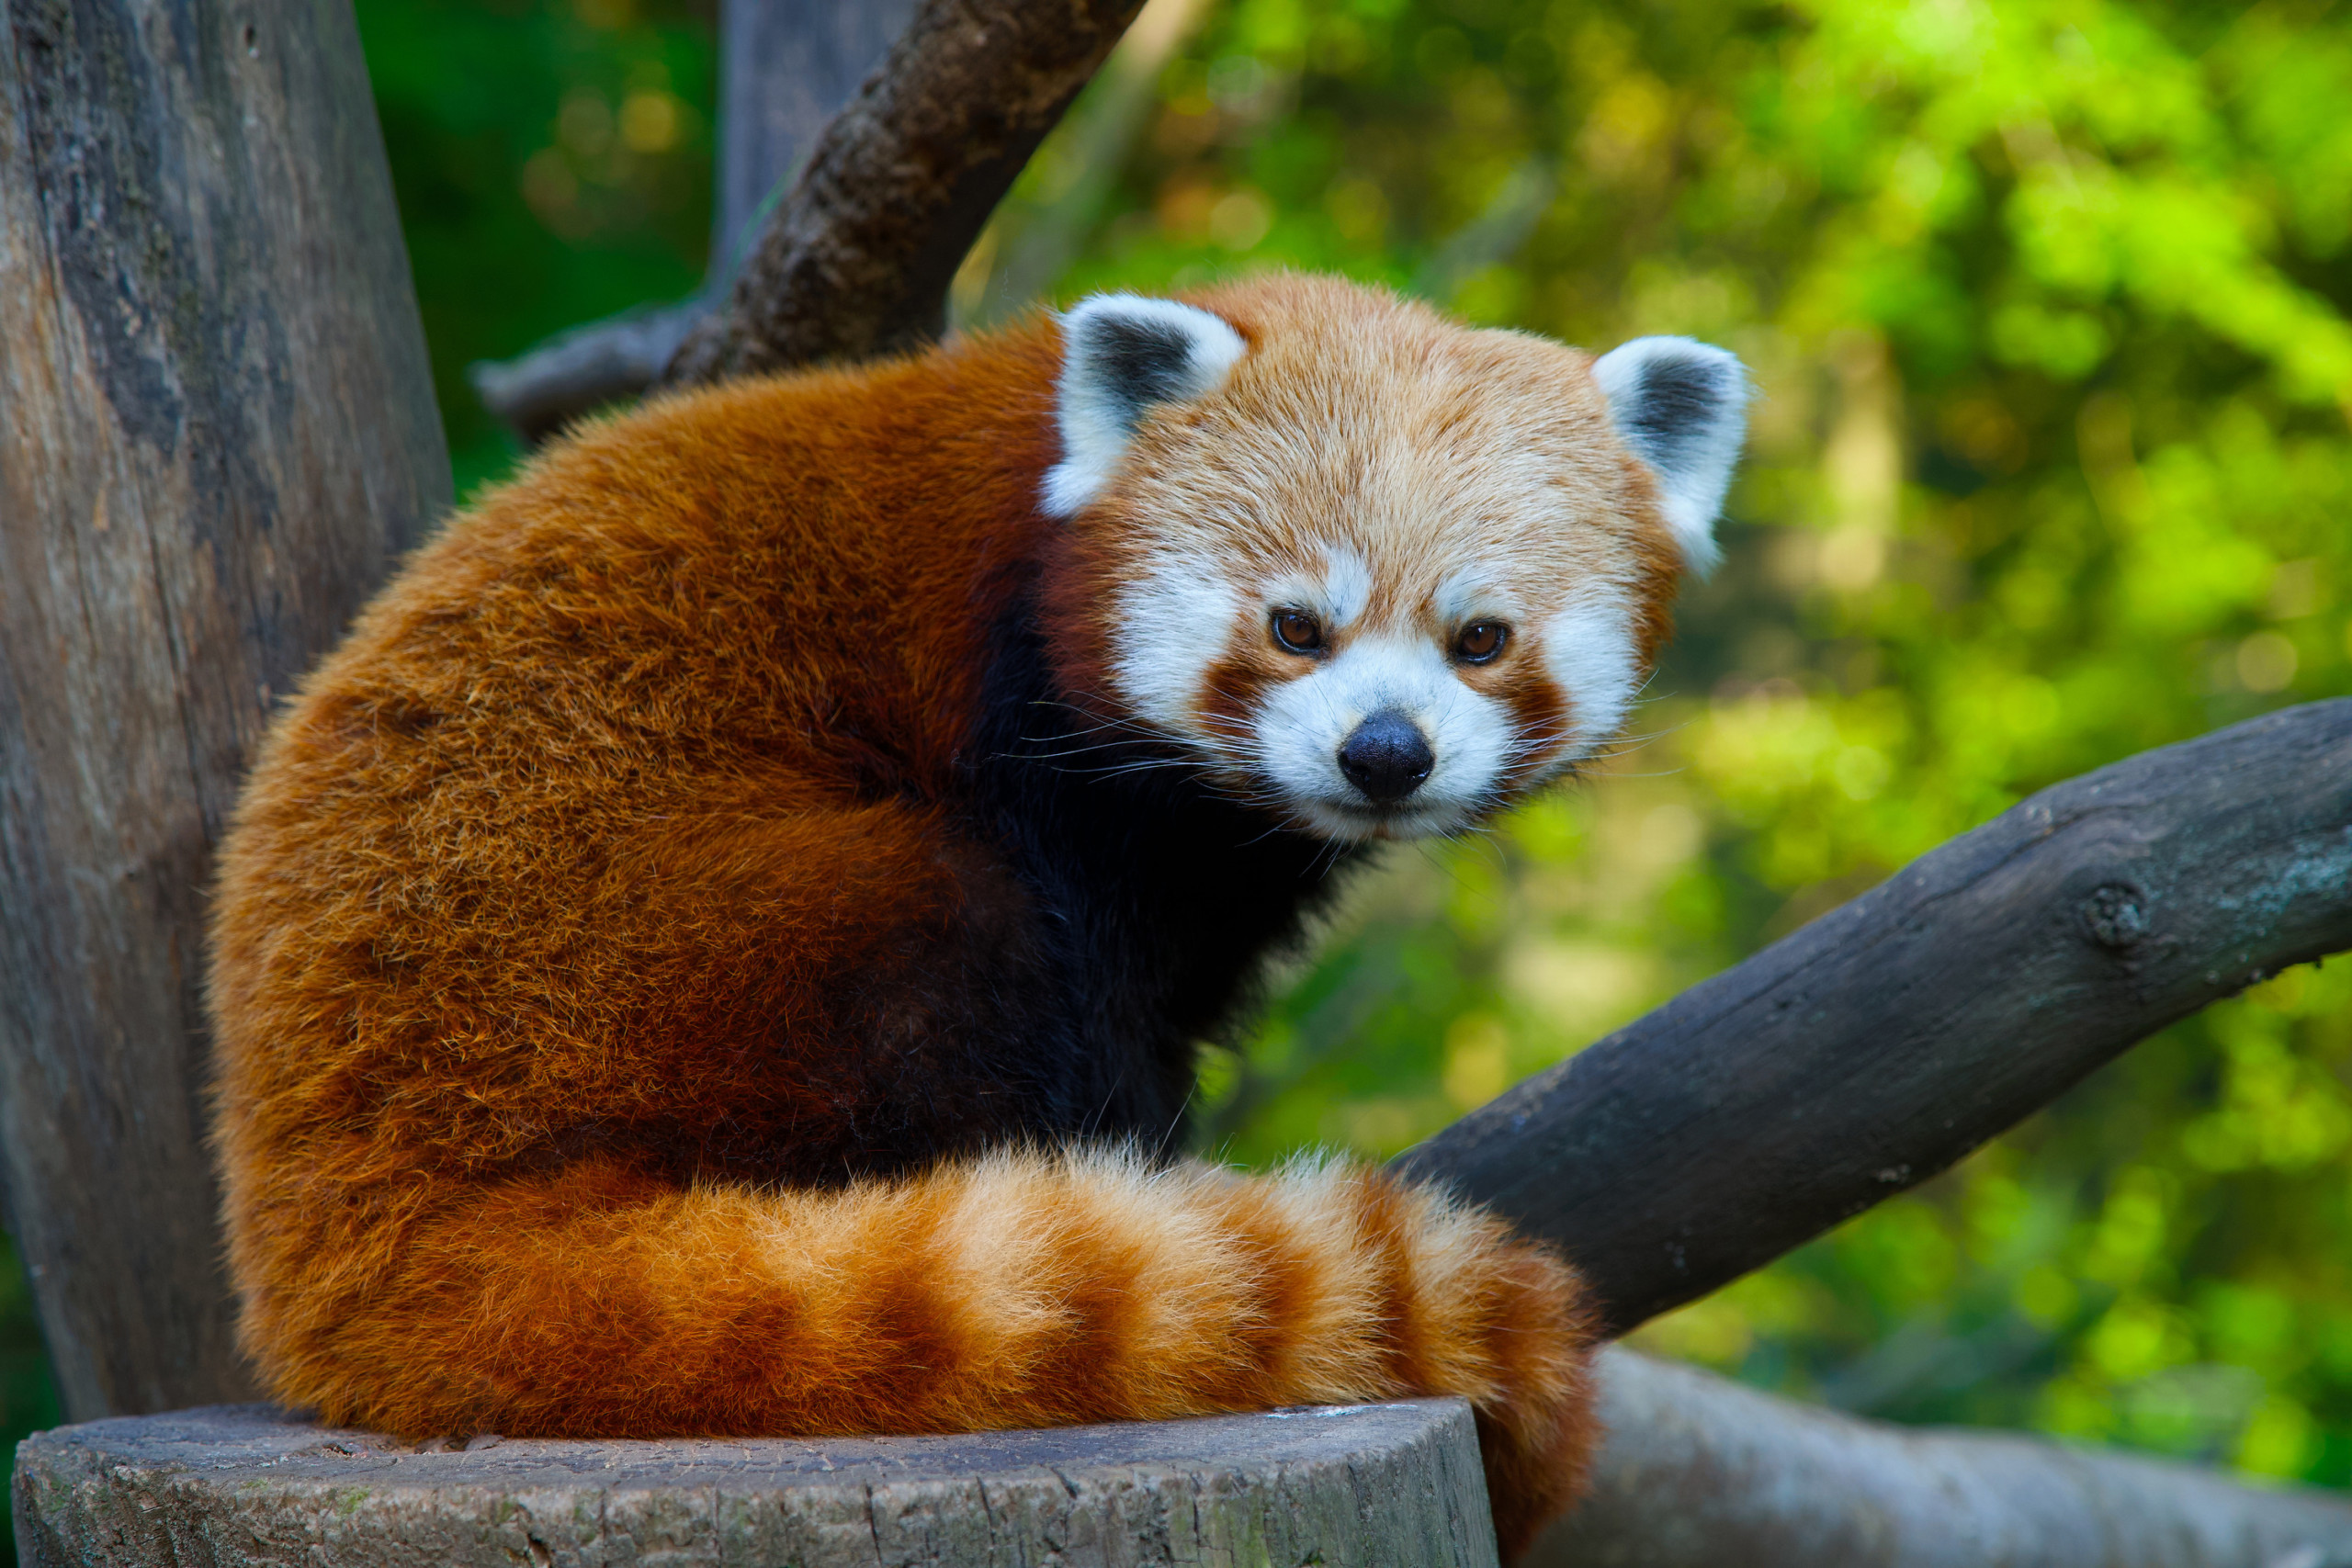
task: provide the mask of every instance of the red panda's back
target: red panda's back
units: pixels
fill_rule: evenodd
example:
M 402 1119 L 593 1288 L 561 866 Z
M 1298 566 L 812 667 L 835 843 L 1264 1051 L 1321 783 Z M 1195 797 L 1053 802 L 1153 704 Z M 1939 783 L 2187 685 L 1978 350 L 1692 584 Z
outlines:
M 281 717 L 260 760 L 222 854 L 211 979 L 232 1239 L 246 1246 L 268 1151 L 299 1144 L 313 1156 L 299 1169 L 271 1157 L 276 1179 L 368 1179 L 402 1167 L 487 1168 L 528 1149 L 587 1104 L 624 1126 L 635 1103 L 669 1091 L 648 1075 L 707 1074 L 715 1095 L 752 1066 L 706 1021 L 735 977 L 707 959 L 741 941 L 746 922 L 792 918 L 730 886 L 729 821 L 827 807 L 830 847 L 854 831 L 861 801 L 933 799 L 967 727 L 989 625 L 1035 546 L 1035 476 L 1047 460 L 1052 344 L 1043 329 L 878 368 L 757 381 L 665 400 L 569 439 L 458 518 L 408 563 Z M 886 832 L 873 845 L 872 916 L 883 930 L 933 883 Z M 690 991 L 697 1010 L 670 1054 L 647 1049 L 649 999 Z M 654 909 L 648 887 L 683 860 L 710 884 Z M 693 846 L 662 836 L 691 819 Z

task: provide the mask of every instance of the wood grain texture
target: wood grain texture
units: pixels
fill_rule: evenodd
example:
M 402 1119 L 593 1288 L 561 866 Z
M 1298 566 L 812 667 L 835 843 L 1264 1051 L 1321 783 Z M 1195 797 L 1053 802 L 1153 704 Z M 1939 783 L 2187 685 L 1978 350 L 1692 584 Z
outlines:
M 685 1568 L 789 1563 L 800 1568 L 963 1568 L 978 1564 L 1055 1563 L 1069 1568 L 1144 1568 L 1156 1564 L 1329 1563 L 1359 1568 L 1493 1568 L 1496 1560 L 1471 1414 L 1460 1400 L 1430 1400 L 1154 1423 L 891 1439 L 587 1441 L 476 1439 L 461 1451 L 423 1452 L 364 1434 L 305 1425 L 262 1406 L 218 1407 L 57 1429 L 19 1445 L 13 1484 L 21 1561 L 32 1568 L 144 1568 L 167 1562 L 238 1568 L 331 1562 L 344 1568 L 588 1568 L 636 1562 Z
M 2285 967 L 2352 947 L 2352 698 L 2299 706 L 2130 759 L 2047 790 L 1924 857 L 1883 885 L 1493 1101 L 1398 1158 L 1411 1175 L 1441 1178 L 1567 1250 L 1600 1299 L 1614 1333 L 1713 1290 L 1945 1168 L 2146 1035 Z
M 922 0 L 907 29 L 856 98 L 829 125 L 788 197 L 775 210 L 737 276 L 727 308 L 691 330 L 663 379 L 669 385 L 705 383 L 733 375 L 892 354 L 936 336 L 943 327 L 946 288 L 965 254 L 1028 158 L 1109 53 L 1140 7 L 1141 0 Z
M 447 462 L 358 39 L 345 0 L 0 0 L 0 1133 L 9 1206 L 68 1412 L 80 1417 L 232 1396 L 249 1386 L 232 1346 L 209 1163 L 201 1145 L 200 918 L 213 845 L 271 708 L 450 498 Z
M 2319 1568 L 2352 1561 L 2352 1501 L 2336 1493 L 2240 1484 L 2226 1475 L 2179 1463 L 2000 1432 L 1894 1427 L 1782 1399 L 1700 1371 L 1611 1347 L 1598 1361 L 1603 1416 L 1611 1430 L 1583 1506 L 1540 1538 L 1521 1568 Z

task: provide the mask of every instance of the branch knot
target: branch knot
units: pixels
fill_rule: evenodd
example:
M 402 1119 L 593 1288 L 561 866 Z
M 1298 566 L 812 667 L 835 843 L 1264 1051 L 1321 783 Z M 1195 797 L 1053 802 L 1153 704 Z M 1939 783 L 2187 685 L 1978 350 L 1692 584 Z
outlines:
M 2139 889 L 2123 883 L 2104 883 L 2082 900 L 2079 909 L 2086 933 L 2095 943 L 2112 952 L 2125 952 L 2138 945 L 2149 932 L 2150 921 L 2144 907 L 2144 897 Z

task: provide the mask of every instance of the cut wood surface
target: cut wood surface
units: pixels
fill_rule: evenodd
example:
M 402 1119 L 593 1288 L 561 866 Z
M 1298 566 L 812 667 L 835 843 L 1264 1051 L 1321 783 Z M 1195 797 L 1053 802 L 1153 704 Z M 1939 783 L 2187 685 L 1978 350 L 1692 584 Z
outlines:
M 2352 698 L 2294 707 L 2120 762 L 2046 790 L 1918 860 L 1884 884 L 1510 1091 L 1399 1157 L 1404 1169 L 1441 1178 L 1566 1249 L 1594 1285 L 1614 1332 L 1711 1291 L 1936 1172 L 2058 1096 L 2097 1066 L 2155 1031 L 2285 967 L 2352 947 Z
M 735 374 L 865 358 L 915 346 L 941 333 L 947 287 L 963 257 L 1029 156 L 1106 57 L 1140 7 L 1141 0 L 922 0 L 908 28 L 856 98 L 827 127 L 789 195 L 778 205 L 737 275 L 728 307 L 695 324 L 672 363 L 664 384 L 695 384 Z
M 62 1428 L 19 1445 L 12 1493 L 21 1559 L 30 1568 L 147 1568 L 164 1562 L 241 1568 L 330 1562 L 341 1568 L 572 1568 L 637 1562 L 687 1568 L 790 1563 L 805 1568 L 948 1568 L 984 1563 L 1053 1563 L 1080 1568 L 1158 1564 L 1320 1562 L 1359 1568 L 1494 1568 L 1495 1546 L 1470 1409 L 1457 1399 L 961 1437 L 610 1442 L 475 1439 L 457 1451 L 424 1452 L 366 1434 L 306 1426 L 263 1406 L 218 1407 Z
M 345 1568 L 534 1563 L 558 1568 L 657 1561 L 675 1568 L 782 1562 L 809 1568 L 1052 1562 L 1069 1565 L 1314 1562 L 1369 1568 L 1494 1562 L 1473 1426 L 1460 1401 L 1436 1400 L 972 1437 L 637 1442 L 474 1439 L 421 1449 L 365 1433 L 313 1427 L 263 1406 L 218 1407 L 73 1427 L 28 1439 L 17 1452 L 13 1494 L 22 1560 L 33 1568 L 337 1563 Z M 1600 1360 L 1601 1412 L 1610 1427 L 1587 1503 L 1538 1540 L 1527 1568 L 2321 1568 L 2352 1560 L 2352 1502 L 2303 1490 L 2251 1488 L 2187 1466 L 2004 1434 L 1891 1427 L 1781 1399 L 1615 1348 Z
M 2186 1465 L 1992 1432 L 1893 1427 L 1784 1400 L 1615 1347 L 1599 1359 L 1601 1415 L 1610 1431 L 1587 1502 L 1538 1541 L 1524 1568 L 2326 1568 L 2352 1562 L 2352 1499 L 2307 1490 L 2253 1487 Z
M 449 471 L 382 148 L 350 7 L 337 0 L 0 0 L 0 1134 L 10 1215 L 66 1409 L 77 1418 L 245 1395 L 250 1382 L 233 1346 L 203 1114 L 202 915 L 211 852 L 269 713 L 449 498 Z

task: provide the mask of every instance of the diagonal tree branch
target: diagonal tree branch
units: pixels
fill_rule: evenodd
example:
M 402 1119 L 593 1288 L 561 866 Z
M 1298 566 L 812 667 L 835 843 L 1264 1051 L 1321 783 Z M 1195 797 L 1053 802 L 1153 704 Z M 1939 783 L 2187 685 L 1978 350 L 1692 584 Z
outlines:
M 695 384 L 736 374 L 892 353 L 933 338 L 942 330 L 946 288 L 964 255 L 1025 162 L 1114 46 L 1140 6 L 1140 0 L 923 0 L 905 33 L 849 107 L 830 125 L 738 274 L 727 308 L 695 324 L 671 364 L 662 385 Z
M 1597 1289 L 1612 1333 L 1703 1294 L 1945 1168 L 2143 1037 L 2280 969 L 2352 947 L 2352 698 L 2286 710 L 2121 761 L 2049 789 L 1920 859 L 1891 880 L 1495 1100 L 1398 1158 L 1407 1171 L 1442 1179 L 1568 1250 Z
M 1601 1415 L 1610 1431 L 1586 1502 L 1537 1542 L 1523 1568 L 2340 1568 L 2352 1561 L 2352 1502 L 2322 1492 L 2254 1489 L 2188 1465 L 2079 1449 L 2015 1435 L 1888 1426 L 1794 1403 L 1614 1347 L 1598 1361 Z
M 926 0 L 863 85 L 828 122 L 819 106 L 839 101 L 841 71 L 865 44 L 893 32 L 912 0 L 844 4 L 828 31 L 816 6 L 801 5 L 787 17 L 741 0 L 727 8 L 729 91 L 714 284 L 697 298 L 582 325 L 509 361 L 474 365 L 468 374 L 485 407 L 534 444 L 589 410 L 649 389 L 824 360 L 865 357 L 917 345 L 942 332 L 948 283 L 1007 188 L 1140 11 L 1140 0 Z M 806 150 L 799 176 L 749 238 L 747 191 L 763 188 Z M 749 246 L 730 288 L 726 281 L 736 252 Z
M 709 273 L 715 295 L 731 276 L 737 256 L 756 239 L 772 203 L 781 197 L 832 118 L 853 99 L 910 22 L 916 0 L 720 0 L 718 136 Z
M 852 99 L 909 20 L 915 0 L 722 0 L 720 124 L 711 256 L 706 285 L 690 299 L 639 308 L 572 328 L 511 359 L 469 366 L 468 378 L 485 408 L 533 446 L 594 408 L 641 394 L 660 378 L 689 330 L 725 292 L 739 252 L 755 238 L 767 208 L 840 109 Z

